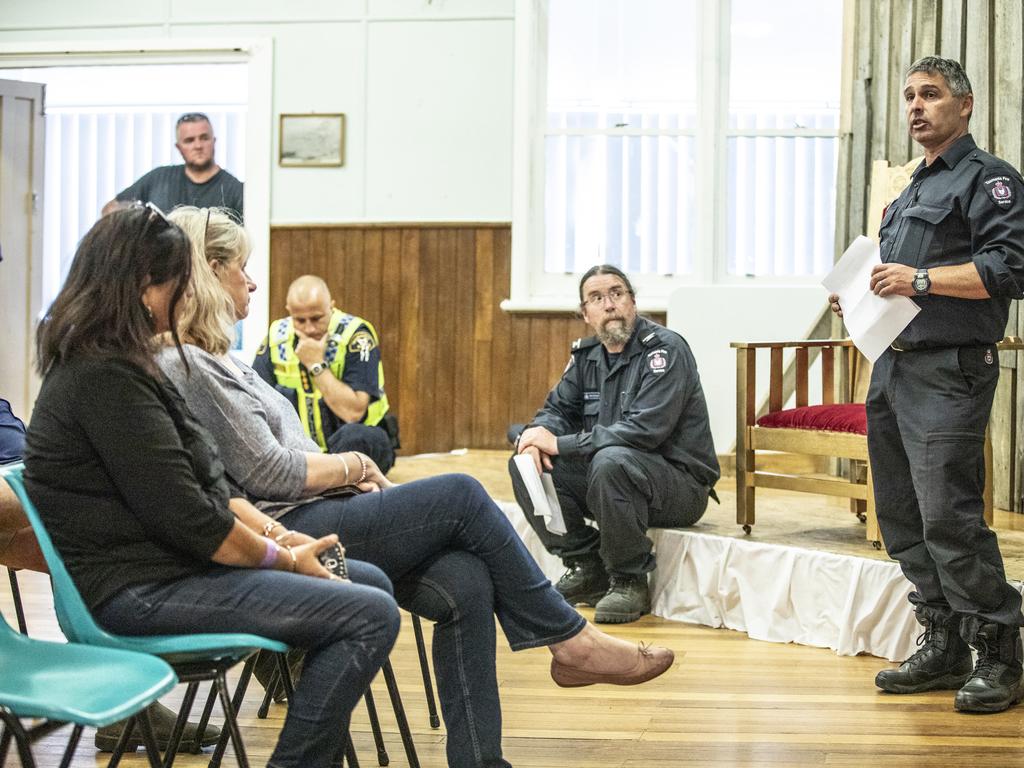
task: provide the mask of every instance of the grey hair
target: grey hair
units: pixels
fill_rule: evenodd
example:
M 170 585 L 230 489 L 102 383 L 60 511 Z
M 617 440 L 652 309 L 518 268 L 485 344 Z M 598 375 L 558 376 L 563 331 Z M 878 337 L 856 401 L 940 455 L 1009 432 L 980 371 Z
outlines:
M 971 84 L 962 66 L 958 61 L 934 56 L 926 56 L 913 63 L 907 71 L 907 76 L 917 72 L 923 72 L 929 74 L 939 74 L 943 76 L 950 90 L 952 97 L 961 98 L 973 93 Z

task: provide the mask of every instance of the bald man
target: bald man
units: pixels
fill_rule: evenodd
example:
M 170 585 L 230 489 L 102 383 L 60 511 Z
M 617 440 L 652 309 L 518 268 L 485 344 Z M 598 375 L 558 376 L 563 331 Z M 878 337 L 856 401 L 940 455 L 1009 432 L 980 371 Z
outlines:
M 336 309 L 326 282 L 317 276 L 305 275 L 296 279 L 289 288 L 286 300 L 287 317 L 273 321 L 252 365 L 260 376 L 288 398 L 296 408 L 306 433 L 326 452 L 359 451 L 368 455 L 386 473 L 394 463 L 394 450 L 398 445 L 397 421 L 388 412 L 378 334 L 368 321 Z

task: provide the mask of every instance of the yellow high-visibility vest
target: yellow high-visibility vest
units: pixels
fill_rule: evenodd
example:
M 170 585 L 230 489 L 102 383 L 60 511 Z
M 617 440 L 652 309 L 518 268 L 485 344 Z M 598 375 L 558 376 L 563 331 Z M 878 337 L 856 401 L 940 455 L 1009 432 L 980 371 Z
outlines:
M 299 416 L 306 434 L 316 441 L 323 451 L 327 451 L 327 444 L 323 429 L 320 406 L 322 394 L 306 370 L 301 366 L 295 351 L 295 332 L 291 317 L 286 317 L 272 323 L 268 332 L 269 351 L 277 383 L 296 392 Z M 324 361 L 338 380 L 342 380 L 347 349 L 358 328 L 365 324 L 371 335 L 375 344 L 379 346 L 379 338 L 372 324 L 361 318 L 333 309 L 328 324 Z M 378 382 L 381 393 L 380 398 L 370 403 L 363 423 L 372 426 L 378 424 L 390 408 L 384 389 L 384 376 L 382 363 L 378 361 Z

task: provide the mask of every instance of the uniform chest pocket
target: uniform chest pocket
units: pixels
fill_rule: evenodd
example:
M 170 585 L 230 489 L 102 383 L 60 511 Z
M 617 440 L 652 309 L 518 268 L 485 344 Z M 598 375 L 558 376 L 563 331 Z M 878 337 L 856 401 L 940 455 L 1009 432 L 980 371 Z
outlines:
M 597 422 L 599 417 L 601 404 L 599 400 L 586 400 L 583 405 L 583 412 L 584 428 L 589 431 Z
M 905 209 L 901 214 L 903 221 L 900 241 L 897 247 L 896 261 L 913 266 L 929 266 L 928 253 L 942 252 L 943 240 L 940 224 L 952 213 L 952 206 L 917 203 Z

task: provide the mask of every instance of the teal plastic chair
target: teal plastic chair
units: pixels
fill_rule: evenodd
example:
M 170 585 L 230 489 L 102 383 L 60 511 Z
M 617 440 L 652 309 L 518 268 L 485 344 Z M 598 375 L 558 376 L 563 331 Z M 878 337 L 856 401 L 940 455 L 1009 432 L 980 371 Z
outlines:
M 226 677 L 227 670 L 261 649 L 279 653 L 279 668 L 287 669 L 283 654 L 289 649 L 286 644 L 256 635 L 239 633 L 127 636 L 113 634 L 103 629 L 94 621 L 69 574 L 24 486 L 23 477 L 24 464 L 0 467 L 0 474 L 18 497 L 33 529 L 51 574 L 57 618 L 62 631 L 70 642 L 157 655 L 171 665 L 181 682 L 188 683 L 182 706 L 170 739 L 164 765 L 169 768 L 172 764 L 200 682 L 211 681 L 220 700 L 227 730 L 240 768 L 250 768 L 235 714 L 236 706 L 229 695 Z M 199 742 L 209 715 L 208 706 L 200 722 Z M 129 736 L 122 736 L 122 742 L 127 745 L 131 729 L 125 729 Z M 115 751 L 113 760 L 119 759 L 119 752 Z
M 6 727 L 0 742 L 0 766 L 4 765 L 12 736 L 17 743 L 22 768 L 35 768 L 29 744 L 68 723 L 75 724 L 61 764 L 69 765 L 85 726 L 102 727 L 127 718 L 138 719 L 152 768 L 161 766 L 155 740 L 145 708 L 177 684 L 177 676 L 166 662 L 151 655 L 113 649 L 35 640 L 14 631 L 0 614 L 0 718 Z M 41 718 L 45 721 L 25 729 L 19 718 Z

